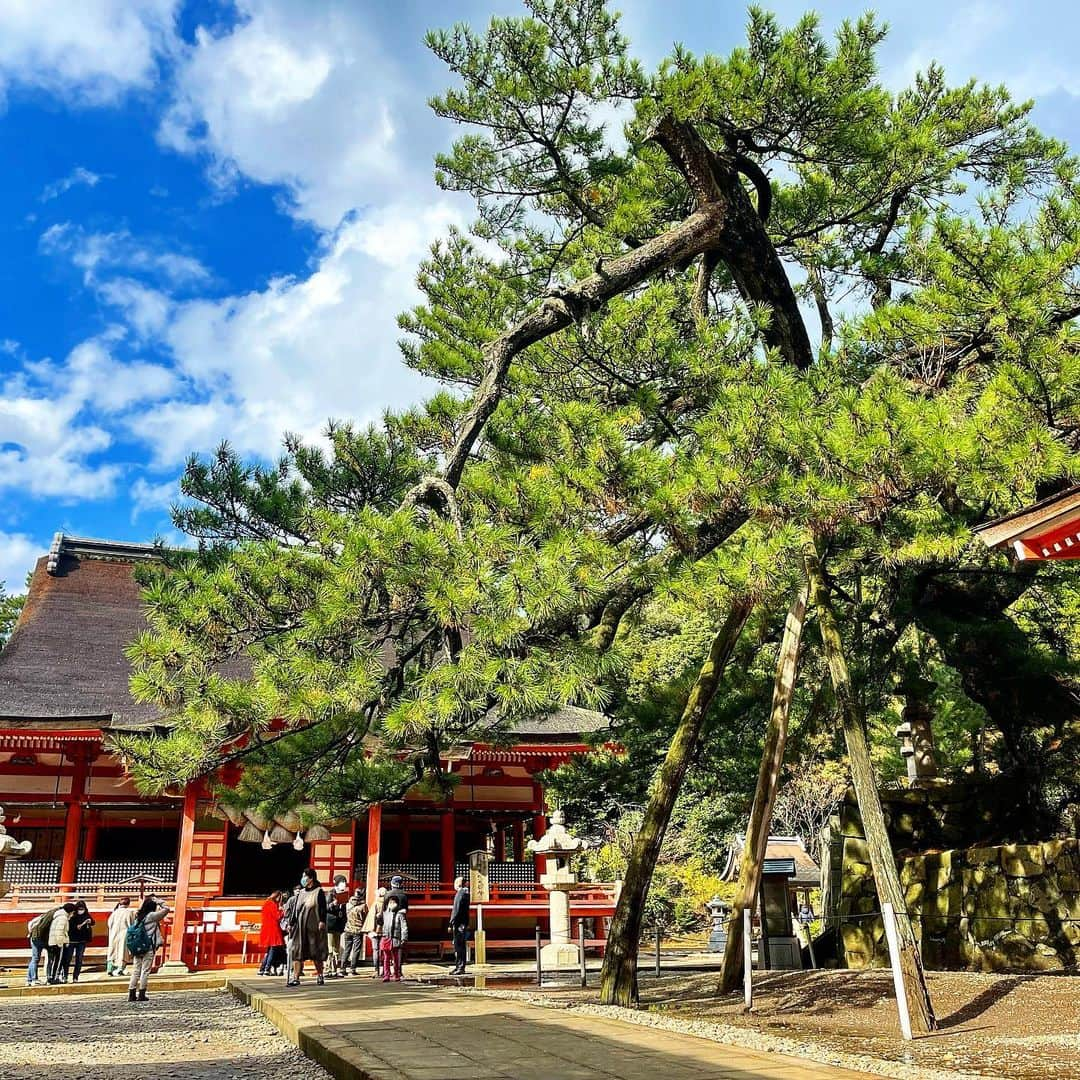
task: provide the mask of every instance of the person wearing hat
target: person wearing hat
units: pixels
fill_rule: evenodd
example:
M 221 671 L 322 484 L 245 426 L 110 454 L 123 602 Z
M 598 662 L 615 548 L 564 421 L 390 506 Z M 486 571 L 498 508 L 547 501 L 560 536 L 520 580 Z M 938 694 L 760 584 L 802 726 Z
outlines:
M 403 912 L 408 911 L 409 901 L 408 896 L 404 889 L 404 878 L 400 875 L 393 875 L 390 881 L 390 888 L 386 895 L 387 902 L 391 897 L 397 901 L 397 910 Z

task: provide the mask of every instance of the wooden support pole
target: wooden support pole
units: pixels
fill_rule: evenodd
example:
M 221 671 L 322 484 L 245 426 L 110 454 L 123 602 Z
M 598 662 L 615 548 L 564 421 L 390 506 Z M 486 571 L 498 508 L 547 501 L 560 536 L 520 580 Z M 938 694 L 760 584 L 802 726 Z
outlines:
M 451 885 L 455 877 L 456 818 L 454 809 L 450 806 L 440 817 L 440 879 L 444 884 Z
M 804 558 L 811 601 L 817 613 L 822 643 L 842 721 L 853 785 L 857 798 L 879 902 L 892 905 L 897 915 L 898 959 L 903 991 L 913 1030 L 921 1034 L 936 1030 L 937 1024 L 927 986 L 917 943 L 907 914 L 869 750 L 864 720 L 852 686 L 842 640 L 817 547 L 812 541 L 805 547 Z
M 745 906 L 742 914 L 743 940 L 743 980 L 745 1009 L 749 1011 L 752 1007 L 752 946 L 751 911 L 750 906 Z
M 904 975 L 900 961 L 901 953 L 897 928 L 896 914 L 890 902 L 883 902 L 882 907 L 882 914 L 890 959 L 902 1036 L 907 1041 L 911 1041 L 913 1037 L 911 1022 L 904 989 Z
M 381 837 L 382 803 L 375 803 L 368 808 L 366 883 L 365 894 L 369 908 L 374 905 L 379 882 Z
M 194 782 L 186 787 L 181 820 L 181 826 L 177 865 L 177 884 L 172 916 L 172 926 L 168 946 L 167 960 L 162 969 L 174 972 L 184 972 L 188 970 L 183 958 L 190 887 L 190 877 L 194 843 L 198 788 Z
M 587 973 L 585 943 L 585 928 L 583 919 L 578 919 L 578 930 L 580 961 L 580 984 L 581 988 L 587 988 Z
M 86 782 L 89 760 L 84 753 L 78 752 L 74 757 L 70 791 L 70 801 L 66 808 L 64 843 L 59 874 L 61 885 L 73 885 L 76 879 L 82 828 L 83 810 L 82 802 L 86 791 Z
M 513 859 L 518 862 L 524 861 L 525 851 L 524 822 L 519 819 L 514 821 L 513 826 Z
M 742 852 L 736 892 L 728 922 L 728 930 L 719 989 L 721 993 L 734 991 L 738 985 L 741 966 L 743 911 L 751 907 L 760 890 L 762 868 L 765 857 L 788 730 L 807 604 L 807 588 L 803 586 L 793 602 L 787 616 L 777 661 L 770 715 L 766 729 L 756 788 Z

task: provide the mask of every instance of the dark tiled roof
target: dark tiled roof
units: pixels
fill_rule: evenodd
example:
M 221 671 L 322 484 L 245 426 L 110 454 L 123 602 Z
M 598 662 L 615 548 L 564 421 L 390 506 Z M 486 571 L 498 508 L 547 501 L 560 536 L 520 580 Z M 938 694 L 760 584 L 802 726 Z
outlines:
M 130 665 L 124 654 L 125 647 L 147 628 L 135 575 L 135 564 L 159 557 L 159 550 L 149 546 L 58 536 L 49 555 L 37 562 L 24 608 L 7 646 L 0 653 L 0 721 L 11 726 L 28 726 L 34 721 L 87 721 L 92 726 L 147 727 L 161 719 L 154 706 L 136 704 L 129 692 Z M 602 713 L 566 706 L 548 715 L 514 723 L 512 733 L 526 740 L 564 742 L 606 729 L 610 721 Z
M 776 836 L 770 835 L 767 841 L 763 872 L 788 873 L 792 884 L 803 886 L 816 886 L 820 879 L 820 868 L 805 848 L 801 840 L 795 837 Z M 729 851 L 726 865 L 720 876 L 724 881 L 737 881 L 744 840 L 741 836 Z
M 550 714 L 516 722 L 510 727 L 514 734 L 533 738 L 544 739 L 553 737 L 582 736 L 606 730 L 610 727 L 609 718 L 602 713 L 572 706 L 565 706 Z
M 58 536 L 49 555 L 37 561 L 23 610 L 7 645 L 0 653 L 0 717 L 17 721 L 86 719 L 99 724 L 104 716 L 112 726 L 146 726 L 158 718 L 154 708 L 134 703 L 127 688 L 131 670 L 123 649 L 146 628 L 134 571 L 135 563 L 155 557 L 155 549 L 144 545 L 118 544 Z

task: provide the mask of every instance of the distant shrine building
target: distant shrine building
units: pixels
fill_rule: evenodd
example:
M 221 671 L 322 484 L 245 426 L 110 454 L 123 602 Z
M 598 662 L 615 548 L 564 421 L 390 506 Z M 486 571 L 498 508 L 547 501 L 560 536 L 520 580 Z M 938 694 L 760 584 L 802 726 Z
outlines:
M 516 744 L 507 749 L 479 743 L 457 749 L 445 766 L 459 779 L 453 795 L 443 804 L 409 793 L 401 802 L 373 806 L 360 820 L 315 827 L 297 839 L 297 822 L 230 818 L 215 804 L 205 780 L 189 785 L 181 798 L 141 796 L 106 746 L 111 732 L 152 730 L 161 716 L 131 699 L 125 646 L 146 629 L 135 566 L 158 556 L 151 546 L 85 539 L 58 534 L 49 553 L 35 567 L 25 605 L 7 647 L 0 651 L 0 798 L 11 834 L 34 845 L 29 858 L 7 863 L 12 892 L 0 901 L 0 952 L 25 951 L 26 922 L 34 913 L 68 898 L 84 898 L 97 920 L 94 946 L 104 945 L 105 918 L 120 896 L 155 892 L 175 908 L 166 948 L 169 962 L 194 969 L 220 967 L 257 958 L 259 907 L 270 891 L 297 883 L 302 867 L 312 865 L 325 885 L 338 873 L 365 887 L 369 897 L 395 873 L 404 875 L 410 898 L 410 934 L 419 949 L 442 950 L 456 875 L 467 872 L 468 852 L 489 852 L 491 901 L 483 906 L 489 949 L 531 947 L 538 922 L 547 935 L 547 896 L 525 841 L 544 835 L 547 808 L 537 775 L 589 750 L 586 738 L 607 728 L 606 717 L 572 707 L 516 725 Z M 576 939 L 578 920 L 586 920 L 586 937 L 599 944 L 614 907 L 614 887 L 584 884 L 569 897 Z

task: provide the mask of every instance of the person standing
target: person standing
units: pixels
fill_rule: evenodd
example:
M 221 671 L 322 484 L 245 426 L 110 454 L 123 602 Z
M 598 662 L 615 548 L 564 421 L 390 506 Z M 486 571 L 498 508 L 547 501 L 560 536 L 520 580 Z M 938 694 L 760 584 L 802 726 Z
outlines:
M 364 919 L 363 930 L 367 935 L 371 943 L 373 960 L 373 978 L 379 977 L 382 971 L 382 959 L 381 947 L 383 917 L 387 892 L 386 887 L 381 887 L 377 890 L 375 902 L 371 907 Z
M 163 941 L 160 924 L 171 909 L 151 895 L 145 898 L 126 934 L 125 945 L 133 960 L 129 988 L 129 1002 L 147 1002 L 147 985 L 157 950 L 162 947 Z
M 363 959 L 364 925 L 368 910 L 365 900 L 363 888 L 357 887 L 346 906 L 346 921 L 340 962 L 342 974 L 358 975 L 360 965 Z
M 131 897 L 123 896 L 110 914 L 107 921 L 108 945 L 106 970 L 109 976 L 123 976 L 130 957 L 126 952 L 125 937 L 127 930 L 135 919 L 136 911 L 131 906 Z
M 395 899 L 399 911 L 403 912 L 407 912 L 409 905 L 409 898 L 404 888 L 404 878 L 400 875 L 395 875 L 391 877 L 390 888 L 386 895 L 388 901 L 391 898 Z
M 293 969 L 287 985 L 298 986 L 304 961 L 310 959 L 314 963 L 318 985 L 324 985 L 324 964 L 328 956 L 327 929 L 327 899 L 314 870 L 308 867 L 301 876 L 301 890 L 292 899 L 294 915 L 291 936 Z
M 383 920 L 383 935 L 381 943 L 381 949 L 383 960 L 383 982 L 402 980 L 402 955 L 404 946 L 408 939 L 408 926 L 406 913 L 399 908 L 396 897 L 388 892 Z
M 285 942 L 286 956 L 286 970 L 287 982 L 291 982 L 293 967 L 293 949 L 297 899 L 302 888 L 298 883 L 284 902 L 282 913 L 281 926 Z
M 285 963 L 285 943 L 281 924 L 283 912 L 282 904 L 283 894 L 281 890 L 275 890 L 264 902 L 261 909 L 260 946 L 264 954 L 257 975 L 264 976 L 277 974 Z
M 56 906 L 30 920 L 27 927 L 31 956 L 27 971 L 27 987 L 45 985 L 45 981 L 40 978 L 39 969 L 42 965 L 42 959 L 47 970 L 48 962 L 48 942 L 52 919 L 61 908 Z
M 454 949 L 455 965 L 449 974 L 456 975 L 464 974 L 467 962 L 467 944 L 470 919 L 470 894 L 465 878 L 459 875 L 454 882 L 456 891 L 450 918 L 449 928 Z
M 47 981 L 51 986 L 60 983 L 60 973 L 64 948 L 69 942 L 69 920 L 75 909 L 75 903 L 68 902 L 56 911 L 50 923 L 48 938 L 48 960 Z
M 333 888 L 328 900 L 326 922 L 328 945 L 328 976 L 337 977 L 343 974 L 341 967 L 342 936 L 346 930 L 348 890 L 347 880 L 343 876 L 335 877 Z
M 78 982 L 86 949 L 92 938 L 95 921 L 89 912 L 86 903 L 80 900 L 76 902 L 74 911 L 69 919 L 69 943 L 64 947 L 61 963 L 62 982 L 67 983 L 70 969 L 72 982 Z

